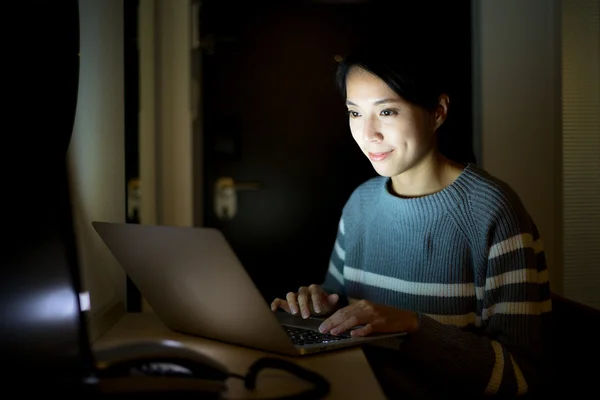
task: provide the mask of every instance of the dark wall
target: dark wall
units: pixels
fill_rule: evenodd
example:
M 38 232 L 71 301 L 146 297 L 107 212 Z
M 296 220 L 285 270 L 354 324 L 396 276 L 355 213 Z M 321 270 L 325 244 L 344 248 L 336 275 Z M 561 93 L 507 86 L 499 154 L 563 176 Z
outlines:
M 77 0 L 20 2 L 9 15 L 11 31 L 5 38 L 11 51 L 4 64 L 11 71 L 4 74 L 3 96 L 12 109 L 3 116 L 2 177 L 3 216 L 2 220 L 3 236 L 0 279 L 0 353 L 9 370 L 3 372 L 3 390 L 8 393 L 10 385 L 18 385 L 21 394 L 30 390 L 44 390 L 48 393 L 65 383 L 89 373 L 91 366 L 87 335 L 78 300 L 80 285 L 70 205 L 66 155 L 72 132 L 76 108 L 79 73 L 79 13 Z

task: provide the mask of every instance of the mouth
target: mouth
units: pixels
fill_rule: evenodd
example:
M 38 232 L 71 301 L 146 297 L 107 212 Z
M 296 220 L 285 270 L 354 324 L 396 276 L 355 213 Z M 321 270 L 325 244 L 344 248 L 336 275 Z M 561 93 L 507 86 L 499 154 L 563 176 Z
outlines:
M 368 156 L 371 161 L 382 161 L 389 157 L 393 150 L 386 152 L 368 152 Z

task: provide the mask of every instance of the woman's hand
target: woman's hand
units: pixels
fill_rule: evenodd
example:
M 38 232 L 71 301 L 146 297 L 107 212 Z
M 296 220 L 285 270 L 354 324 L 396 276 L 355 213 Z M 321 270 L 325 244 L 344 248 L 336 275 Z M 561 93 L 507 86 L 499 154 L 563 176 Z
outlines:
M 280 308 L 289 313 L 294 315 L 301 314 L 303 318 L 308 318 L 312 315 L 317 316 L 324 316 L 329 315 L 338 308 L 339 294 L 329 294 L 322 289 L 319 285 L 314 284 L 307 287 L 300 287 L 297 293 L 291 292 L 287 293 L 286 300 L 277 298 L 272 302 L 271 307 L 272 311 L 276 311 Z
M 414 312 L 378 304 L 366 300 L 362 300 L 341 309 L 340 309 L 323 322 L 319 328 L 320 332 L 336 335 L 342 333 L 360 325 L 365 325 L 351 331 L 351 336 L 365 336 L 374 333 L 385 333 L 414 332 L 418 329 L 419 321 L 418 314 Z

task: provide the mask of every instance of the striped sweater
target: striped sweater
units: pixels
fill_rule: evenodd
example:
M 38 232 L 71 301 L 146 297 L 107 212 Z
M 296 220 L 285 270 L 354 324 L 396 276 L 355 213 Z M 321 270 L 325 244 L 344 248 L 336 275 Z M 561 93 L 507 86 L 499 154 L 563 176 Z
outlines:
M 544 254 L 538 230 L 518 197 L 507 185 L 470 163 L 453 183 L 438 193 L 418 198 L 400 198 L 390 193 L 390 178 L 376 177 L 359 186 L 350 197 L 343 210 L 333 251 L 323 288 L 349 301 L 361 299 L 418 312 L 420 317 L 420 328 L 399 345 L 399 351 L 435 374 L 449 378 L 457 384 L 485 394 L 522 394 L 539 382 L 544 364 L 548 322 L 551 310 L 550 290 Z

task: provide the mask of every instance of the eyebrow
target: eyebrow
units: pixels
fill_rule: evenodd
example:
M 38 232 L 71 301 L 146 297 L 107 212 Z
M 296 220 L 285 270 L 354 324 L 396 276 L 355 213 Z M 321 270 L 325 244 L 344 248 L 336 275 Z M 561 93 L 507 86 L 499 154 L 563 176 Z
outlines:
M 378 100 L 373 103 L 375 105 L 379 105 L 389 103 L 393 103 L 401 101 L 398 99 L 391 98 L 388 98 L 384 99 Z M 356 104 L 350 101 L 346 101 L 346 105 L 358 106 Z

